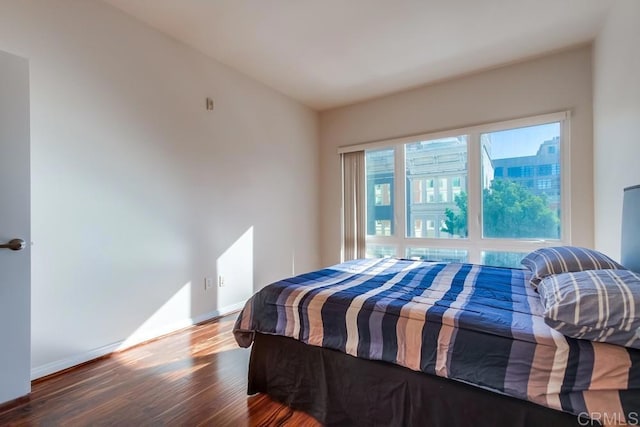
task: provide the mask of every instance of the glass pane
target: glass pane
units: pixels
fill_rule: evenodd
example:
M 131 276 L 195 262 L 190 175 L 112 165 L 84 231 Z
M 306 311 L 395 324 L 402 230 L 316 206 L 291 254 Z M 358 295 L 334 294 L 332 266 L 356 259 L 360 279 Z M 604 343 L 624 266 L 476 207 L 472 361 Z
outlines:
M 375 220 L 375 235 L 380 236 L 390 236 L 391 234 L 391 221 L 389 220 Z
M 560 239 L 560 222 L 561 191 L 560 184 L 560 123 L 551 123 L 542 125 L 481 134 L 482 154 L 482 176 L 483 194 L 482 199 L 483 237 L 492 238 L 535 239 Z
M 383 184 L 374 184 L 375 202 L 375 206 L 389 206 L 391 202 L 390 203 L 391 197 L 391 186 L 388 182 Z
M 427 261 L 457 262 L 468 262 L 468 254 L 467 250 L 457 249 L 445 249 L 423 248 L 412 247 L 406 249 L 406 258 L 413 259 L 419 259 Z
M 375 258 L 396 257 L 396 246 L 380 245 L 371 244 L 367 243 L 366 248 L 366 258 Z
M 407 237 L 446 238 L 467 238 L 467 135 L 460 136 L 406 144 L 405 149 L 406 196 L 407 228 Z
M 414 233 L 415 237 L 422 237 L 423 235 L 423 224 L 421 219 L 416 219 L 414 222 Z
M 485 265 L 496 266 L 501 267 L 520 268 L 524 268 L 520 263 L 523 258 L 527 255 L 527 253 L 513 252 L 489 251 L 482 251 L 481 256 L 481 263 Z
M 394 199 L 394 149 L 385 149 L 383 150 L 367 151 L 365 154 L 367 190 L 366 196 L 367 202 L 367 235 L 376 236 L 390 236 L 394 234 L 394 223 L 393 219 Z

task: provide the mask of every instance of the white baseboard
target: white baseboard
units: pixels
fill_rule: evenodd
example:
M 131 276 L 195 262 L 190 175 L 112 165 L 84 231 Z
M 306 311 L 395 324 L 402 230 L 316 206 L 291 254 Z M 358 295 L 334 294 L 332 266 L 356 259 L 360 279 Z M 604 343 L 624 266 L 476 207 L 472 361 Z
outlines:
M 238 310 L 242 309 L 245 305 L 246 301 L 243 301 L 238 303 L 230 305 L 214 311 L 197 316 L 191 319 L 191 325 L 203 322 L 211 319 L 217 317 L 223 316 Z
M 136 336 L 135 340 L 126 339 L 67 358 L 48 363 L 31 369 L 31 381 L 92 360 L 130 347 L 141 343 L 205 321 L 231 313 L 244 307 L 245 302 L 240 302 L 214 311 L 202 314 L 193 318 L 185 319 L 171 324 L 159 329 L 155 329 Z
M 121 341 L 98 348 L 67 358 L 48 363 L 43 365 L 31 368 L 31 380 L 34 380 L 92 360 L 109 354 L 117 350 L 123 341 Z

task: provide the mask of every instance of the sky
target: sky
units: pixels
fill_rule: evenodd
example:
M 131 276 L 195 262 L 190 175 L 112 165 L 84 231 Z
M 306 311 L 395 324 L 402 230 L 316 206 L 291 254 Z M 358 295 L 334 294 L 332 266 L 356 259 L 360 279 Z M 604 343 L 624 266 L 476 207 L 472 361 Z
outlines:
M 493 132 L 489 133 L 491 141 L 491 150 L 490 154 L 492 159 L 498 159 L 529 156 L 535 155 L 542 143 L 560 135 L 560 122 L 546 124 Z M 457 137 L 441 138 L 429 141 L 421 141 L 430 143 L 437 142 L 465 141 L 466 136 L 462 135 Z M 386 148 L 384 149 L 366 150 L 369 152 L 385 153 L 393 159 L 393 150 Z
M 560 123 L 555 123 L 547 124 L 490 133 L 491 141 L 491 157 L 494 159 L 517 157 L 535 155 L 540 145 L 545 141 L 552 139 L 560 134 Z

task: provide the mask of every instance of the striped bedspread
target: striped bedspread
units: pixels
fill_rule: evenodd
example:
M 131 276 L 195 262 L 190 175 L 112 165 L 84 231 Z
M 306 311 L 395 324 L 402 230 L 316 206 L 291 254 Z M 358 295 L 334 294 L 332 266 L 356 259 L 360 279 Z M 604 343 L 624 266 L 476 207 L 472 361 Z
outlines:
M 251 345 L 254 332 L 291 337 L 311 345 L 335 349 L 361 358 L 386 361 L 415 370 L 456 380 L 574 414 L 607 414 L 608 420 L 631 421 L 640 417 L 640 351 L 614 345 L 567 338 L 544 323 L 539 295 L 528 285 L 528 273 L 522 270 L 453 263 L 432 263 L 388 258 L 352 261 L 277 282 L 262 289 L 249 300 L 237 320 L 234 331 L 237 342 L 245 348 Z

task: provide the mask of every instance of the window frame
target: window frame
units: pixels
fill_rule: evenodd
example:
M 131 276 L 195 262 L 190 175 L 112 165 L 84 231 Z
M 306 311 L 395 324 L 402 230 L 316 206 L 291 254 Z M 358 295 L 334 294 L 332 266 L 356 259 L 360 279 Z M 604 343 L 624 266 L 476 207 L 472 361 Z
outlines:
M 528 252 L 541 247 L 571 244 L 571 173 L 570 156 L 571 148 L 570 127 L 570 111 L 559 112 L 446 130 L 412 135 L 396 138 L 340 147 L 337 152 L 342 153 L 364 150 L 394 149 L 394 182 L 392 192 L 394 199 L 394 211 L 392 216 L 394 233 L 390 236 L 366 236 L 366 244 L 396 247 L 396 256 L 405 257 L 407 248 L 459 249 L 468 251 L 468 262 L 480 263 L 482 251 Z M 482 159 L 480 134 L 558 122 L 560 126 L 560 216 L 561 234 L 559 240 L 488 238 L 482 236 L 482 180 L 481 175 Z M 405 145 L 414 142 L 461 136 L 467 134 L 467 165 L 466 190 L 468 197 L 468 238 L 449 238 L 407 237 L 406 188 Z M 428 186 L 425 181 L 424 196 L 428 198 L 427 191 Z M 423 235 L 428 234 L 423 230 Z

